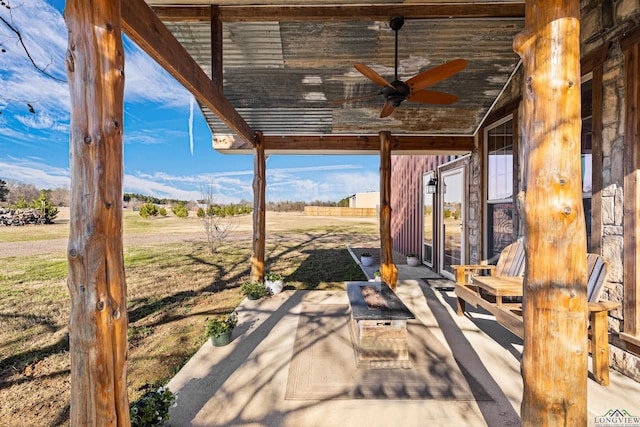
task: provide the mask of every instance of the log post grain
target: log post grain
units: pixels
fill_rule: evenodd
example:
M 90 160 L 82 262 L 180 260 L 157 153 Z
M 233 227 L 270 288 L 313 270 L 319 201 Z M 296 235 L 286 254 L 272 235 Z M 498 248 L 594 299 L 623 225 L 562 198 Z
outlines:
M 581 127 L 580 104 L 580 43 L 579 0 L 526 1 L 525 30 L 514 39 L 514 49 L 522 57 L 524 69 L 523 161 L 524 175 L 523 214 L 525 229 L 524 239 L 527 264 L 524 281 L 524 345 L 522 367 L 524 389 L 521 413 L 523 426 L 587 426 L 587 298 L 586 233 L 582 202 L 580 143 Z
M 397 285 L 398 271 L 393 261 L 392 241 L 391 232 L 391 216 L 392 212 L 391 205 L 391 140 L 389 132 L 379 132 L 381 146 L 380 151 L 380 229 L 381 257 L 380 266 L 381 280 L 389 285 L 390 288 L 395 292 Z
M 123 255 L 122 224 L 124 54 L 121 31 L 120 2 L 116 0 L 67 0 L 64 15 L 68 30 L 68 45 L 66 65 L 70 91 L 71 116 L 70 133 L 70 230 L 68 248 L 69 275 L 68 284 L 71 297 L 69 328 L 71 373 L 70 426 L 130 425 L 126 376 L 127 338 L 126 286 Z
M 254 153 L 254 171 L 253 190 L 254 196 L 253 219 L 253 245 L 251 263 L 251 281 L 263 281 L 264 275 L 265 247 L 266 232 L 265 215 L 266 162 L 263 137 L 261 132 L 257 132 L 255 140 Z

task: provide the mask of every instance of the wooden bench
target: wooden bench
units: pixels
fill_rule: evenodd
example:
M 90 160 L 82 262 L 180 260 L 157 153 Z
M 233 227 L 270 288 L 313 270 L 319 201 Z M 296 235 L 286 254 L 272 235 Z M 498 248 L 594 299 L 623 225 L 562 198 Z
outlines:
M 522 304 L 518 300 L 523 294 L 523 277 L 517 269 L 512 269 L 519 275 L 489 276 L 472 276 L 470 282 L 467 278 L 468 274 L 459 273 L 455 275 L 465 280 L 456 283 L 455 290 L 458 300 L 458 315 L 464 315 L 465 302 L 471 303 L 475 307 L 480 306 L 494 315 L 499 323 L 517 335 L 522 338 L 524 334 L 524 328 L 522 314 Z M 606 262 L 597 254 L 587 254 L 588 274 L 587 290 L 590 330 L 589 350 L 592 354 L 593 368 L 594 377 L 598 383 L 605 386 L 609 384 L 609 358 L 608 335 L 608 311 L 619 308 L 621 304 L 608 301 L 600 301 L 603 289 L 606 272 Z M 500 257 L 505 256 L 505 260 L 514 253 L 513 248 L 507 247 Z M 510 263 L 516 263 L 517 259 L 511 256 Z M 467 266 L 458 266 L 464 268 Z
M 411 368 L 411 363 L 409 358 L 408 343 L 407 320 L 416 318 L 385 282 L 346 282 L 346 290 L 350 306 L 352 335 L 355 339 L 358 367 L 375 368 Z
M 489 277 L 503 278 L 520 277 L 524 276 L 525 258 L 525 254 L 523 245 L 521 239 L 504 248 L 499 257 L 496 265 L 479 264 L 475 265 L 452 265 L 456 283 L 457 307 L 458 315 L 463 315 L 465 310 L 465 301 L 471 302 L 475 308 L 481 302 L 477 299 L 480 297 L 480 290 L 473 283 L 473 278 L 481 274 L 489 274 Z M 459 290 L 457 285 L 461 285 Z

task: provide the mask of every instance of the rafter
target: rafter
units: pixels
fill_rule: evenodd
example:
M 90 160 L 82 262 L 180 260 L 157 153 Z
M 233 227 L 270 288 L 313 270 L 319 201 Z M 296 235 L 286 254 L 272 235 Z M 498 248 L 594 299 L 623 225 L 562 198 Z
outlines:
M 224 22 L 254 22 L 277 21 L 281 22 L 292 21 L 300 22 L 305 21 L 365 21 L 388 20 L 391 16 L 400 15 L 407 19 L 487 18 L 524 18 L 524 2 L 493 2 L 480 4 L 394 4 L 321 6 L 312 5 L 296 6 L 220 6 L 220 19 Z M 210 19 L 209 6 L 157 6 L 152 9 L 161 20 L 173 22 L 208 22 Z
M 143 0 L 128 0 L 122 2 L 121 11 L 123 30 L 132 40 L 175 78 L 201 102 L 217 115 L 220 119 L 242 139 L 253 145 L 254 133 L 252 129 L 223 95 L 221 89 L 217 87 Z M 211 18 L 211 9 L 206 6 L 207 15 Z

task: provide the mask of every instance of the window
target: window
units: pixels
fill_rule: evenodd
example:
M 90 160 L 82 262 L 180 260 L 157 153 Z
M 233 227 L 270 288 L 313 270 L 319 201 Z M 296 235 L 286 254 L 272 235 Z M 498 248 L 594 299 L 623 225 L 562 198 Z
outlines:
M 585 219 L 587 240 L 587 250 L 591 252 L 591 222 L 592 214 L 591 205 L 592 193 L 592 137 L 593 131 L 592 102 L 592 80 L 590 76 L 581 84 L 581 116 L 582 120 L 581 141 L 582 186 L 582 196 Z
M 487 159 L 487 198 L 486 202 L 487 222 L 487 233 L 486 258 L 490 260 L 497 260 L 502 250 L 514 240 L 513 227 L 514 206 L 513 199 L 513 118 L 508 117 L 488 127 L 485 131 L 485 135 Z

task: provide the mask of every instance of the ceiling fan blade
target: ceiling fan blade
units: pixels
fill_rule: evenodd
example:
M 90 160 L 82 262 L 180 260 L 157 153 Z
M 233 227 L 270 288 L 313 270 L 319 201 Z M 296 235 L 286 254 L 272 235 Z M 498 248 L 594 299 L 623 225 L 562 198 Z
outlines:
M 381 86 L 386 86 L 395 89 L 395 87 L 376 72 L 369 67 L 363 64 L 355 64 L 354 66 L 359 72 L 372 81 L 377 84 Z
M 454 103 L 458 100 L 457 96 L 450 94 L 436 91 L 426 90 L 422 90 L 411 94 L 406 99 L 413 102 L 429 104 L 446 105 Z
M 382 92 L 378 92 L 378 93 L 370 95 L 363 96 L 340 100 L 331 101 L 328 103 L 333 104 L 337 104 L 353 102 L 363 100 L 369 99 L 380 96 Z
M 392 114 L 395 109 L 395 108 L 391 103 L 387 102 L 386 101 L 380 115 L 380 118 L 384 118 Z
M 467 61 L 463 59 L 456 59 L 443 64 L 434 68 L 425 71 L 407 80 L 406 83 L 410 88 L 411 92 L 417 92 L 427 87 L 435 84 L 455 74 L 467 67 Z

